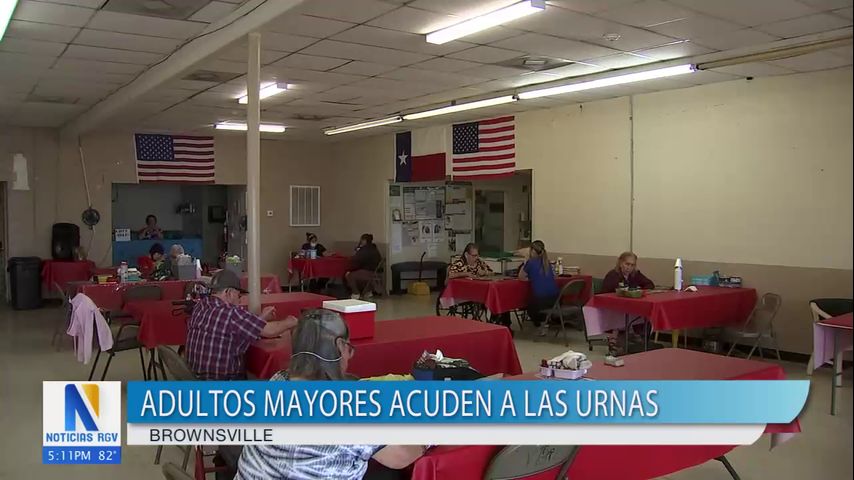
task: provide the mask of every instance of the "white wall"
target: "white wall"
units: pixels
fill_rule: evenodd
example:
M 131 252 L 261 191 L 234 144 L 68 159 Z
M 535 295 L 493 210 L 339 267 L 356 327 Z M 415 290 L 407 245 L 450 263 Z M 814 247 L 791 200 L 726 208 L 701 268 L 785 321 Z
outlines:
M 852 69 L 844 69 L 817 73 L 729 82 L 635 96 L 635 248 L 640 255 L 666 258 L 681 256 L 698 260 L 807 267 L 852 269 Z

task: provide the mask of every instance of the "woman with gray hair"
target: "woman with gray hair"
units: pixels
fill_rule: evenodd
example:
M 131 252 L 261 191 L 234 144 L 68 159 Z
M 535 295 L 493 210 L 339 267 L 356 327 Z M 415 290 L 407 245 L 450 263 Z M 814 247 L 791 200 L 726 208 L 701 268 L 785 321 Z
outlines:
M 390 469 L 403 469 L 424 454 L 426 446 L 341 445 L 249 445 L 244 448 L 240 457 L 236 479 L 249 480 L 273 479 L 290 480 L 355 480 L 365 478 L 376 478 L 368 470 L 368 463 L 372 458 L 380 464 Z M 341 317 L 333 311 L 322 309 L 314 309 L 303 313 L 292 339 L 292 355 L 288 371 L 275 374 L 270 381 L 345 380 L 349 361 L 355 353 L 355 347 L 350 343 L 348 327 Z M 393 470 L 378 472 L 384 478 L 396 478 Z

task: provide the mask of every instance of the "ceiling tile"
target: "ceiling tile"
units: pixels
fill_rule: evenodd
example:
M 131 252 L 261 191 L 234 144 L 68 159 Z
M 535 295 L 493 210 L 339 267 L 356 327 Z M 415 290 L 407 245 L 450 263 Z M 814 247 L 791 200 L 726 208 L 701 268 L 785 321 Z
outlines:
M 652 58 L 658 61 L 694 56 L 712 52 L 713 50 L 693 43 L 689 41 L 685 41 L 669 45 L 643 50 L 632 52 L 637 54 Z
M 110 48 L 95 47 L 71 44 L 63 54 L 63 58 L 106 61 L 111 62 L 144 65 L 150 65 L 164 58 L 163 54 L 114 49 Z
M 607 70 L 607 67 L 590 64 L 575 63 L 577 64 L 567 65 L 547 70 L 545 73 L 552 75 L 558 78 L 567 78 L 595 73 Z
M 849 59 L 823 51 L 812 53 L 791 58 L 769 62 L 777 66 L 800 72 L 804 72 L 822 70 L 852 65 Z
M 134 74 L 141 72 L 145 67 L 141 65 L 132 64 L 89 60 L 67 58 L 61 57 L 56 62 L 53 68 L 60 71 L 64 70 L 96 72 L 111 73 Z
M 80 30 L 79 28 L 17 20 L 11 20 L 8 26 L 5 36 L 7 38 L 18 38 L 65 43 L 70 42 Z
M 60 25 L 71 27 L 81 27 L 85 25 L 95 12 L 95 10 L 73 6 L 47 3 L 30 0 L 24 0 L 17 5 L 13 18 L 19 20 Z
M 217 1 L 212 1 L 193 14 L 188 20 L 201 22 L 212 23 L 223 18 L 235 10 L 239 5 Z
M 701 0 L 671 0 L 676 4 L 725 20 L 747 26 L 753 26 L 803 16 L 812 14 L 818 11 L 795 0 L 717 0 L 713 1 Z
M 648 57 L 625 53 L 620 53 L 618 54 L 595 58 L 586 59 L 584 63 L 588 63 L 609 69 L 615 69 L 624 68 L 655 62 L 655 59 Z
M 306 83 L 308 86 L 318 88 L 327 85 L 340 85 L 354 82 L 363 79 L 364 76 L 331 72 L 322 72 L 284 67 L 269 66 L 262 69 L 262 76 L 267 75 L 280 80 L 288 81 L 288 83 Z
M 180 40 L 158 37 L 120 33 L 88 29 L 83 29 L 78 36 L 74 40 L 74 44 L 90 46 L 121 49 L 155 53 L 167 54 L 171 53 L 181 44 Z
M 92 18 L 87 28 L 110 31 L 179 39 L 187 39 L 199 33 L 207 25 L 202 23 L 144 16 L 100 10 Z
M 827 50 L 827 52 L 841 57 L 845 59 L 850 63 L 852 62 L 852 57 L 854 54 L 854 49 L 851 44 L 847 46 L 839 47 Z
M 317 39 L 309 37 L 272 32 L 263 32 L 261 42 L 262 48 L 272 50 L 288 52 L 295 52 L 317 41 Z
M 62 53 L 66 46 L 64 43 L 48 42 L 33 40 L 11 38 L 7 38 L 0 43 L 0 51 L 1 51 L 50 56 L 56 57 Z
M 458 18 L 450 15 L 432 12 L 413 8 L 406 6 L 397 9 L 383 15 L 369 22 L 368 25 L 407 32 L 421 34 L 425 34 L 448 26 L 459 22 Z
M 833 13 L 849 20 L 852 20 L 852 12 L 854 8 L 850 7 L 849 8 L 845 8 L 836 10 L 833 11 Z
M 291 67 L 310 70 L 316 70 L 321 71 L 330 70 L 349 62 L 349 60 L 343 59 L 317 56 L 295 53 L 273 63 L 277 66 Z
M 486 65 L 472 64 L 478 66 L 461 70 L 458 72 L 464 75 L 474 76 L 483 79 L 498 79 L 511 77 L 519 75 L 525 72 L 526 70 L 501 66 L 495 65 Z
M 366 61 L 375 63 L 379 63 L 402 66 L 419 62 L 432 58 L 428 55 L 402 51 L 379 47 L 363 45 L 328 40 L 324 40 L 303 50 L 302 53 L 315 55 Z
M 644 0 L 637 2 L 623 5 L 597 13 L 596 16 L 624 24 L 639 27 L 645 27 L 664 23 L 685 18 L 690 16 L 694 13 L 683 8 L 661 0 Z
M 423 62 L 411 65 L 412 68 L 417 68 L 437 71 L 458 72 L 462 70 L 479 66 L 482 64 L 443 57 L 439 57 Z
M 324 38 L 338 33 L 354 26 L 354 24 L 340 21 L 304 15 L 300 15 L 292 13 L 287 13 L 269 22 L 262 28 L 267 31 L 306 36 L 316 38 Z
M 851 7 L 853 2 L 850 0 L 800 0 L 801 2 L 818 9 L 823 11 L 837 9 L 845 7 Z
M 555 9 L 547 15 L 526 17 L 514 23 L 514 27 L 564 38 L 585 41 L 618 50 L 628 51 L 671 43 L 674 39 L 652 32 L 583 14 L 561 9 Z M 605 35 L 614 34 L 618 35 L 617 40 L 606 40 Z
M 398 80 L 417 82 L 425 82 L 441 86 L 455 87 L 459 87 L 482 82 L 482 78 L 457 73 L 432 71 L 405 67 L 380 75 L 384 78 L 390 78 Z
M 683 19 L 649 27 L 647 29 L 679 39 L 688 39 L 693 40 L 697 38 L 713 36 L 722 36 L 736 30 L 742 29 L 744 27 L 735 23 L 717 19 L 704 15 L 698 15 L 700 14 Z
M 793 70 L 769 63 L 761 62 L 755 62 L 751 63 L 735 65 L 712 69 L 712 72 L 724 73 L 746 77 L 750 77 L 769 76 L 791 74 Z
M 529 33 L 497 42 L 493 45 L 497 47 L 520 51 L 537 55 L 543 55 L 576 61 L 586 58 L 603 56 L 616 53 L 616 50 L 581 42 L 551 36 Z
M 779 40 L 779 38 L 760 31 L 755 29 L 742 29 L 728 32 L 724 35 L 714 35 L 699 37 L 692 40 L 696 44 L 719 50 L 726 50 L 755 45 L 759 45 Z
M 486 0 L 475 2 L 468 0 L 416 0 L 407 4 L 407 6 L 428 11 L 452 15 L 459 17 L 459 21 L 470 18 L 499 9 L 518 2 L 520 0 Z
M 241 74 L 245 74 L 248 71 L 246 62 L 240 62 L 216 59 L 204 61 L 195 65 L 199 69 L 220 72 L 225 72 Z
M 216 55 L 218 59 L 242 63 L 245 64 L 248 60 L 248 47 L 245 45 L 234 45 L 220 51 Z M 266 65 L 276 61 L 287 55 L 287 52 L 275 51 L 273 50 L 261 49 L 261 61 L 262 65 Z
M 495 63 L 521 56 L 524 52 L 509 50 L 487 46 L 479 46 L 449 55 L 449 57 L 483 63 Z
M 45 0 L 51 3 L 69 5 L 76 6 L 94 9 L 98 9 L 102 7 L 107 0 Z
M 56 57 L 7 52 L 0 52 L 0 64 L 5 66 L 14 65 L 16 70 L 30 70 L 37 71 L 49 68 L 53 63 L 57 61 Z M 7 70 L 3 67 L 0 71 Z
M 351 61 L 331 71 L 335 72 L 360 75 L 371 76 L 379 75 L 395 69 L 399 67 L 369 62 L 357 61 Z
M 383 47 L 392 45 L 395 49 L 435 55 L 444 55 L 475 46 L 470 43 L 458 41 L 449 42 L 441 45 L 437 45 L 426 42 L 425 37 L 421 35 L 365 25 L 360 25 L 338 34 L 330 39 L 335 40 Z
M 789 38 L 828 31 L 852 25 L 850 21 L 835 15 L 825 14 L 822 13 L 763 25 L 756 27 L 759 30 L 784 38 Z
M 347 0 L 345 3 L 338 0 L 313 0 L 308 2 L 304 2 L 298 7 L 300 13 L 319 17 L 356 23 L 362 23 L 372 19 L 398 7 L 398 5 L 376 0 Z
M 55 69 L 51 68 L 43 72 L 42 79 L 49 79 L 54 78 L 62 80 L 83 81 L 87 81 L 103 83 L 110 83 L 118 85 L 123 85 L 134 79 L 136 75 L 133 73 L 119 73 L 98 71 L 94 71 L 83 69 L 70 69 L 66 68 L 60 69 Z
M 563 8 L 574 10 L 578 12 L 593 13 L 611 9 L 613 9 L 637 2 L 639 0 L 551 0 L 547 3 Z

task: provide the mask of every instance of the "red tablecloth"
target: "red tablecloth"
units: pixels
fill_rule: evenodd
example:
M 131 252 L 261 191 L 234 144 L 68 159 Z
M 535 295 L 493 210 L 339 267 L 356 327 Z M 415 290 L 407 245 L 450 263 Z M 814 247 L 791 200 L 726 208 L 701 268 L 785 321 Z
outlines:
M 137 301 L 128 303 L 125 308 L 140 324 L 138 339 L 148 348 L 153 348 L 159 345 L 181 345 L 185 343 L 187 332 L 186 315 L 182 314 L 176 316 L 174 312 L 182 307 L 173 305 L 171 300 L 159 301 Z M 334 298 L 310 293 L 278 293 L 274 294 L 261 294 L 262 308 L 272 306 L 276 308 L 276 320 L 284 319 L 289 315 L 298 316 L 303 308 L 318 308 L 322 306 L 322 302 Z M 248 299 L 244 297 L 244 305 L 248 303 Z
M 455 317 L 423 317 L 399 320 L 378 321 L 374 338 L 352 341 L 356 348 L 355 357 L 349 361 L 349 372 L 360 377 L 380 376 L 391 373 L 406 374 L 411 372 L 413 364 L 425 350 L 434 352 L 439 348 L 447 357 L 467 359 L 474 368 L 486 375 L 501 373 L 513 375 L 521 372 L 521 366 L 511 337 L 506 327 Z M 262 339 L 252 345 L 247 353 L 246 361 L 247 371 L 260 378 L 269 378 L 278 371 L 287 367 L 291 354 L 291 339 L 287 335 L 279 339 Z
M 590 378 L 613 380 L 657 380 L 784 379 L 783 369 L 774 364 L 709 354 L 681 349 L 662 349 L 624 356 L 625 366 L 620 368 L 607 367 L 600 361 L 590 371 Z M 659 477 L 703 463 L 725 454 L 736 447 L 731 446 L 603 446 L 582 446 L 569 471 L 569 478 L 573 480 L 639 480 Z M 489 462 L 502 446 L 476 446 L 454 447 L 449 446 L 434 448 L 414 464 L 412 480 L 436 480 L 450 478 L 482 478 Z M 796 433 L 801 429 L 796 421 L 789 425 L 769 425 L 765 433 Z M 528 380 L 536 378 L 536 374 L 527 374 L 515 378 Z
M 296 274 L 302 279 L 323 278 L 330 278 L 334 279 L 343 278 L 351 259 L 344 256 L 330 256 L 313 259 L 297 258 L 290 259 L 288 264 L 289 278 Z
M 530 294 L 530 289 L 527 281 L 516 279 L 500 279 L 496 280 L 484 279 L 467 279 L 460 278 L 449 280 L 441 298 L 442 306 L 447 307 L 464 302 L 474 302 L 485 305 L 491 314 L 499 314 L 526 308 Z M 581 300 L 587 302 L 592 295 L 592 277 L 587 275 L 579 275 L 570 277 L 558 277 L 557 282 L 561 288 L 571 280 L 580 279 L 585 280 L 585 286 L 580 295 Z
M 280 293 L 282 290 L 278 275 L 270 274 L 262 274 L 260 283 L 263 295 L 264 294 Z M 249 281 L 248 276 L 244 275 L 241 278 L 241 287 L 248 290 Z
M 67 282 L 76 281 L 86 281 L 91 279 L 95 265 L 93 261 L 72 261 L 50 260 L 44 260 L 42 263 L 41 276 L 43 286 L 48 290 L 55 290 L 54 283 L 58 284 L 64 292 Z
M 78 285 L 77 293 L 82 293 L 90 297 L 97 306 L 104 310 L 121 310 L 123 307 L 123 292 L 129 288 L 140 285 L 157 285 L 162 289 L 162 300 L 179 300 L 184 298 L 184 291 L 185 285 L 189 281 L 177 280 L 170 280 L 166 281 L 135 282 L 121 283 L 95 284 Z
M 655 331 L 707 327 L 740 325 L 745 321 L 756 304 L 757 296 L 756 291 L 751 288 L 698 287 L 698 292 L 674 291 L 648 294 L 641 298 L 626 298 L 613 293 L 596 295 L 585 305 L 584 312 L 588 335 L 601 334 L 609 330 L 625 328 L 625 314 L 635 317 L 643 317 L 649 319 Z

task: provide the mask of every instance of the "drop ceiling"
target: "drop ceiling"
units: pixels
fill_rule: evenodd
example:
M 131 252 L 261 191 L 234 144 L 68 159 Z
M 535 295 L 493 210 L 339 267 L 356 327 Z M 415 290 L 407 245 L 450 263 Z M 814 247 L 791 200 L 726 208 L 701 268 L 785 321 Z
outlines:
M 289 131 L 278 138 L 319 139 L 323 128 L 374 119 L 381 116 L 529 85 L 648 63 L 765 44 L 782 39 L 852 28 L 852 1 L 839 0 L 550 0 L 545 11 L 444 45 L 427 44 L 422 35 L 472 15 L 513 3 L 518 0 L 308 0 L 280 17 L 272 19 L 262 28 L 262 80 L 289 83 L 290 91 L 262 101 L 262 121 L 288 125 Z M 123 0 L 21 0 L 0 46 L 0 124 L 59 128 L 130 82 L 208 27 L 244 6 L 242 0 L 157 0 L 142 2 Z M 246 115 L 235 99 L 245 92 L 245 39 L 239 39 L 213 56 L 200 60 L 192 69 L 158 86 L 111 118 L 108 127 L 160 131 L 205 132 L 217 121 L 240 120 Z M 822 70 L 852 65 L 851 45 L 788 59 L 731 66 L 666 80 L 516 103 L 451 117 L 465 118 L 743 78 Z M 555 67 L 537 71 L 517 67 L 528 57 L 547 57 Z M 363 135 L 392 130 L 386 127 L 357 133 Z M 437 117 L 430 122 L 448 122 L 450 117 Z

